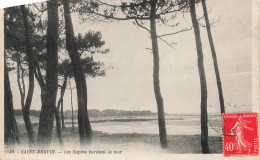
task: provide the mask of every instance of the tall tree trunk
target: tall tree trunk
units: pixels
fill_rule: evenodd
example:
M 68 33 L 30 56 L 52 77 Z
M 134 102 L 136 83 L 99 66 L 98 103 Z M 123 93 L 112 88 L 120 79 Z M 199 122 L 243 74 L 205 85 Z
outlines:
M 153 0 L 151 3 L 151 11 L 150 26 L 152 43 L 153 55 L 154 66 L 153 69 L 153 75 L 154 91 L 157 104 L 158 116 L 158 120 L 160 139 L 161 146 L 162 148 L 166 148 L 168 147 L 167 136 L 165 120 L 165 115 L 164 110 L 163 99 L 161 95 L 160 87 L 159 74 L 159 54 L 157 38 L 156 25 L 155 20 L 156 10 L 156 6 L 157 0 Z
M 34 140 L 33 127 L 31 123 L 30 116 L 30 108 L 32 100 L 34 89 L 34 69 L 35 69 L 34 65 L 33 54 L 31 50 L 30 36 L 29 33 L 28 19 L 27 18 L 28 15 L 24 5 L 21 6 L 21 10 L 23 17 L 23 23 L 25 31 L 25 39 L 26 41 L 25 45 L 26 49 L 27 57 L 29 72 L 29 86 L 25 103 L 24 107 L 22 108 L 23 112 L 23 117 L 25 124 L 29 140 L 29 144 L 31 145 L 34 144 Z
M 13 99 L 11 90 L 9 78 L 8 71 L 6 64 L 4 64 L 4 143 L 7 145 L 13 145 L 16 143 L 20 144 L 19 143 L 19 133 L 15 118 L 13 108 L 13 103 L 12 99 Z
M 61 126 L 60 117 L 59 110 L 61 101 L 60 99 L 63 98 L 64 94 L 62 90 L 64 89 L 61 89 L 61 96 L 58 102 L 57 107 L 56 106 L 55 110 L 56 126 L 57 134 L 59 141 L 60 144 L 63 145 L 63 140 Z M 36 61 L 36 69 L 35 76 L 41 89 L 41 99 L 43 105 L 44 100 L 44 96 L 45 84 L 42 74 L 39 67 L 38 63 Z M 66 83 L 65 81 L 64 83 Z M 62 88 L 64 88 L 63 86 Z M 64 87 L 64 84 L 63 85 Z
M 226 112 L 225 111 L 224 101 L 222 87 L 220 75 L 218 67 L 218 63 L 216 53 L 212 36 L 211 31 L 211 29 L 209 21 L 207 9 L 206 5 L 205 0 L 202 0 L 202 5 L 205 19 L 207 32 L 210 45 L 212 54 L 213 61 L 214 63 L 214 67 L 216 78 L 218 90 L 219 95 L 219 99 L 221 112 L 222 114 Z
M 71 102 L 71 106 L 72 116 L 72 132 L 74 135 L 74 113 L 73 100 L 73 94 L 70 80 L 69 78 L 70 91 L 71 95 L 71 100 L 70 98 Z
M 207 87 L 205 74 L 203 60 L 203 53 L 199 27 L 198 22 L 196 17 L 195 0 L 190 0 L 190 12 L 193 25 L 197 51 L 198 61 L 198 67 L 200 80 L 201 92 L 201 139 L 202 153 L 209 153 L 208 138 L 208 134 L 207 115 Z
M 64 14 L 65 21 L 66 35 L 66 43 L 68 52 L 71 59 L 74 73 L 75 77 L 75 81 L 77 90 L 78 110 L 78 121 L 79 131 L 80 141 L 81 145 L 88 143 L 91 143 L 92 135 L 92 129 L 89 120 L 87 110 L 87 94 L 86 81 L 81 62 L 79 54 L 75 44 L 74 32 L 71 18 L 70 11 L 69 1 L 67 0 L 63 0 Z
M 38 134 L 38 140 L 37 138 L 38 143 L 44 146 L 48 146 L 51 142 L 51 139 L 53 130 L 54 112 L 55 114 L 57 92 L 58 86 L 58 76 L 57 72 L 58 58 L 58 37 L 59 25 L 58 8 L 58 4 L 56 0 L 47 1 L 47 3 L 48 23 L 46 45 L 47 49 L 47 53 L 46 76 L 46 81 L 43 104 L 41 110 L 39 123 Z

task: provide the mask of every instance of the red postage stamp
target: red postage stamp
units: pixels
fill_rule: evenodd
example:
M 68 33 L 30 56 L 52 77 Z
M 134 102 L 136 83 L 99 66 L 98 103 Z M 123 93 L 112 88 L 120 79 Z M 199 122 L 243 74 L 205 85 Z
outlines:
M 258 155 L 259 153 L 259 149 L 258 128 L 258 113 L 234 113 L 230 114 L 224 114 L 222 115 L 223 121 L 223 152 L 224 156 L 246 155 Z

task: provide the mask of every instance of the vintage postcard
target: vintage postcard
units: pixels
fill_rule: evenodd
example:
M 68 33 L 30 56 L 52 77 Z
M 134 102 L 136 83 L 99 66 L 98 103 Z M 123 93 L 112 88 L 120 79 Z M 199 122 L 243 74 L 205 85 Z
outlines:
M 114 159 L 245 159 L 259 159 L 259 98 L 260 83 L 259 76 L 260 70 L 259 59 L 259 9 L 260 3 L 256 0 L 105 0 L 50 0 L 3 8 L 0 10 L 1 88 L 1 118 L 0 123 L 1 132 L 0 159 Z

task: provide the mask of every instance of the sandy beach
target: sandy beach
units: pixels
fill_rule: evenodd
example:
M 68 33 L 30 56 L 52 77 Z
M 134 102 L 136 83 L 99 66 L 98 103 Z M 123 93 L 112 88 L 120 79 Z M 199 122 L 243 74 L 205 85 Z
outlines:
M 99 131 L 93 131 L 93 138 L 91 146 L 86 146 L 86 148 L 80 148 L 78 130 L 77 126 L 73 135 L 71 127 L 66 127 L 63 131 L 63 140 L 64 142 L 63 147 L 59 145 L 57 136 L 56 129 L 53 130 L 52 144 L 50 148 L 60 149 L 62 150 L 70 148 L 81 150 L 86 149 L 94 151 L 105 151 L 113 149 L 114 150 L 121 151 L 125 153 L 138 153 L 136 152 L 145 153 L 162 153 L 185 154 L 201 154 L 200 135 L 168 135 L 169 148 L 163 150 L 160 148 L 159 135 L 157 134 L 147 134 L 129 133 L 125 133 L 113 134 L 103 133 Z M 210 152 L 216 154 L 222 154 L 222 136 L 209 136 L 209 142 Z M 20 133 L 20 143 L 24 145 L 17 146 L 18 149 L 28 147 L 27 134 L 24 125 L 20 123 L 18 126 Z M 37 136 L 37 124 L 34 124 L 34 135 Z

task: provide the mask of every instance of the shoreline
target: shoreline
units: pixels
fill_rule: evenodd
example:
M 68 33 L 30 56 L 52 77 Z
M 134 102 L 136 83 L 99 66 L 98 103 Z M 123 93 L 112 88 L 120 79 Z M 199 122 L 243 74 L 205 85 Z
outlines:
M 91 145 L 87 147 L 87 149 L 94 150 L 107 150 L 111 149 L 131 153 L 139 152 L 144 153 L 153 153 L 160 152 L 158 153 L 177 154 L 202 154 L 200 140 L 200 135 L 167 135 L 169 148 L 165 149 L 160 148 L 159 134 L 151 134 L 129 133 L 118 133 L 114 134 L 102 133 L 101 131 L 97 131 L 93 130 L 93 137 Z M 71 148 L 80 150 L 81 149 L 79 141 L 78 129 L 76 126 L 72 134 L 72 127 L 67 127 L 62 131 L 63 139 L 63 146 L 59 145 L 56 129 L 55 127 L 53 131 L 52 142 L 50 148 L 60 149 L 62 150 Z M 221 154 L 223 145 L 221 136 L 209 136 L 209 145 L 211 154 Z M 29 148 L 27 134 L 25 130 L 20 131 L 20 146 L 15 146 L 15 148 L 20 149 Z M 37 137 L 37 126 L 34 126 L 34 136 Z M 19 125 L 19 129 L 25 126 Z

